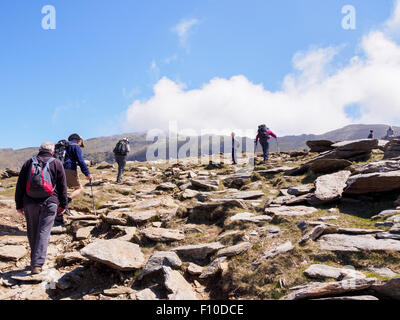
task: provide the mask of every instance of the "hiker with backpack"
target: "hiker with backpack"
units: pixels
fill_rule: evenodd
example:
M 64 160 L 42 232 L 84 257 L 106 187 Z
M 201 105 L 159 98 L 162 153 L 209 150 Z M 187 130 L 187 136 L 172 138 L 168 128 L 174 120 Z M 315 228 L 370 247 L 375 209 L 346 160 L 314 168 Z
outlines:
M 259 140 L 263 150 L 263 156 L 264 162 L 267 162 L 269 157 L 269 140 L 271 136 L 277 139 L 277 136 L 268 128 L 267 128 L 265 124 L 258 126 L 258 132 L 255 141 L 255 147 L 257 146 L 258 140 Z
M 115 156 L 115 161 L 117 162 L 118 166 L 118 172 L 117 181 L 115 182 L 120 183 L 121 181 L 122 175 L 126 165 L 126 160 L 127 156 L 130 151 L 129 141 L 128 138 L 124 138 L 117 143 L 113 151 L 113 152 Z
M 25 216 L 27 228 L 27 234 L 31 251 L 31 273 L 36 274 L 40 273 L 45 262 L 50 235 L 57 213 L 61 215 L 65 212 L 68 204 L 67 193 L 67 186 L 65 172 L 61 162 L 53 157 L 55 145 L 50 142 L 45 142 L 40 147 L 39 153 L 24 164 L 19 174 L 15 195 L 16 208 L 19 213 Z
M 82 137 L 78 134 L 71 134 L 68 139 L 68 143 L 65 150 L 64 166 L 68 188 L 74 189 L 74 191 L 70 194 L 69 198 L 69 202 L 76 198 L 80 195 L 83 190 L 79 177 L 77 169 L 78 165 L 82 172 L 91 183 L 92 177 L 88 168 L 83 158 L 82 152 L 82 148 L 84 148 L 84 141 Z

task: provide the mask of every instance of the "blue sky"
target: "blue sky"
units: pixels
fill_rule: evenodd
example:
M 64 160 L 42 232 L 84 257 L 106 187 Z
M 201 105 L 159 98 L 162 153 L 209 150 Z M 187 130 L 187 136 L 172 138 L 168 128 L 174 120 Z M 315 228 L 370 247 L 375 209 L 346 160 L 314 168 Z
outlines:
M 261 84 L 268 91 L 280 90 L 285 77 L 293 71 L 293 58 L 296 53 L 316 48 L 343 46 L 334 58 L 335 66 L 347 63 L 357 50 L 362 37 L 374 28 L 379 28 L 390 16 L 395 3 L 391 0 L 252 0 L 242 1 L 232 0 L 170 1 L 156 0 L 145 1 L 127 0 L 45 0 L 1 0 L 0 5 L 0 109 L 2 118 L 0 148 L 19 148 L 38 145 L 45 140 L 57 141 L 76 131 L 87 138 L 116 134 L 126 131 L 125 116 L 128 108 L 136 100 L 145 102 L 154 95 L 153 89 L 160 78 L 165 77 L 176 83 L 185 83 L 185 91 L 198 89 L 215 77 L 226 79 L 242 74 L 250 83 Z M 341 26 L 342 6 L 352 4 L 357 10 L 357 30 L 344 30 Z M 41 11 L 44 5 L 53 5 L 56 9 L 56 30 L 43 30 L 41 26 L 43 15 Z M 182 40 L 174 27 L 185 22 L 193 21 Z M 351 118 L 357 118 L 360 111 L 357 107 L 347 107 Z M 134 123 L 128 130 L 133 132 L 139 130 Z M 142 123 L 141 129 L 147 125 Z

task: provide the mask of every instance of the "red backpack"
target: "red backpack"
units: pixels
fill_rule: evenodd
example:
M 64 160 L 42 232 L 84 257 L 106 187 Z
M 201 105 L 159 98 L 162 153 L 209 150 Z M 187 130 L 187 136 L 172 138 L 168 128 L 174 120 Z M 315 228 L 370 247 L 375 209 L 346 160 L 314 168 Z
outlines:
M 49 197 L 53 195 L 55 188 L 52 184 L 49 166 L 56 158 L 51 158 L 45 163 L 41 164 L 38 160 L 36 156 L 32 157 L 32 162 L 28 176 L 26 191 L 26 194 L 30 197 L 36 199 L 44 199 Z

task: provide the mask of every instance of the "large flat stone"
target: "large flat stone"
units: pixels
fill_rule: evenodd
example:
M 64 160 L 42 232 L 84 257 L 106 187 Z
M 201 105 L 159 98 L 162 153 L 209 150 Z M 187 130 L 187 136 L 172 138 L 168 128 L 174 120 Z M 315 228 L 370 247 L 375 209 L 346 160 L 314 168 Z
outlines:
M 323 235 L 319 241 L 321 250 L 325 250 L 343 252 L 349 252 L 372 251 L 387 251 L 391 250 L 396 251 L 400 251 L 400 241 L 395 240 L 385 239 L 380 240 L 370 235 L 355 235 L 335 234 Z
M 184 239 L 185 237 L 184 233 L 182 231 L 178 230 L 161 228 L 150 227 L 141 231 L 142 234 L 147 238 L 153 241 L 160 242 L 179 241 Z
M 312 207 L 302 206 L 282 206 L 280 207 L 266 208 L 265 211 L 266 214 L 276 216 L 300 216 L 309 215 L 314 213 L 318 211 L 318 209 Z
M 165 279 L 164 285 L 167 290 L 171 292 L 171 294 L 167 296 L 169 300 L 198 300 L 193 288 L 179 272 L 175 270 L 173 270 L 169 267 L 164 267 L 162 268 Z
M 214 253 L 220 249 L 224 248 L 225 246 L 218 242 L 213 242 L 211 243 L 202 244 L 196 245 L 190 245 L 173 248 L 172 251 L 177 252 L 179 256 L 189 257 L 200 260 L 206 259 L 208 255 Z
M 138 245 L 129 242 L 116 239 L 112 239 L 110 240 L 101 240 L 91 243 L 80 251 L 83 256 L 91 260 L 99 262 L 118 270 L 127 271 L 142 268 L 145 262 L 144 256 Z
M 28 253 L 27 249 L 23 246 L 19 245 L 8 245 L 0 247 L 0 259 L 6 260 L 17 261 L 22 258 Z
M 341 171 L 336 173 L 327 175 L 320 176 L 315 182 L 316 190 L 311 202 L 314 203 L 329 203 L 337 200 L 341 198 L 343 191 L 346 186 L 346 183 L 351 174 L 351 171 Z
M 360 174 L 352 176 L 348 179 L 346 188 L 343 193 L 347 195 L 352 195 L 372 193 L 387 192 L 391 191 L 400 190 L 400 170 L 395 171 L 379 173 Z
M 157 251 L 150 257 L 145 266 L 142 270 L 138 278 L 140 281 L 144 277 L 155 272 L 161 271 L 162 267 L 166 266 L 174 268 L 178 268 L 182 265 L 182 261 L 179 258 L 175 252 L 169 251 Z
M 349 292 L 354 292 L 370 288 L 377 280 L 376 278 L 356 278 L 334 282 L 318 283 L 313 283 L 309 284 L 298 290 L 280 299 L 281 300 L 297 300 L 317 298 L 327 296 L 342 294 Z
M 311 278 L 331 278 L 339 280 L 345 277 L 350 278 L 363 278 L 367 277 L 362 273 L 351 269 L 343 268 L 339 268 L 321 264 L 312 265 L 304 271 L 305 275 Z

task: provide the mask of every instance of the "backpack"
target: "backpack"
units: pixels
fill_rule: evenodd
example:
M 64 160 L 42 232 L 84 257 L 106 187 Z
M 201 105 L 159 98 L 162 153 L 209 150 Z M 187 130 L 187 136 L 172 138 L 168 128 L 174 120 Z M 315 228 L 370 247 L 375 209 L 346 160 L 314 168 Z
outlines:
M 258 134 L 260 139 L 270 139 L 270 135 L 267 133 L 268 127 L 267 129 L 266 125 L 260 125 L 258 128 Z
M 70 145 L 69 141 L 65 140 L 61 140 L 55 145 L 54 158 L 55 158 L 59 160 L 64 164 L 65 160 L 66 150 L 69 145 Z
M 114 149 L 114 153 L 119 155 L 123 155 L 124 156 L 128 154 L 128 151 L 127 142 L 123 140 L 120 140 L 117 144 Z
M 56 160 L 55 158 L 51 158 L 45 163 L 40 163 L 36 156 L 32 157 L 32 162 L 28 176 L 27 184 L 26 189 L 26 193 L 30 198 L 39 199 L 44 199 L 49 197 L 53 195 L 55 188 L 52 184 L 50 171 L 49 168 L 50 163 Z

